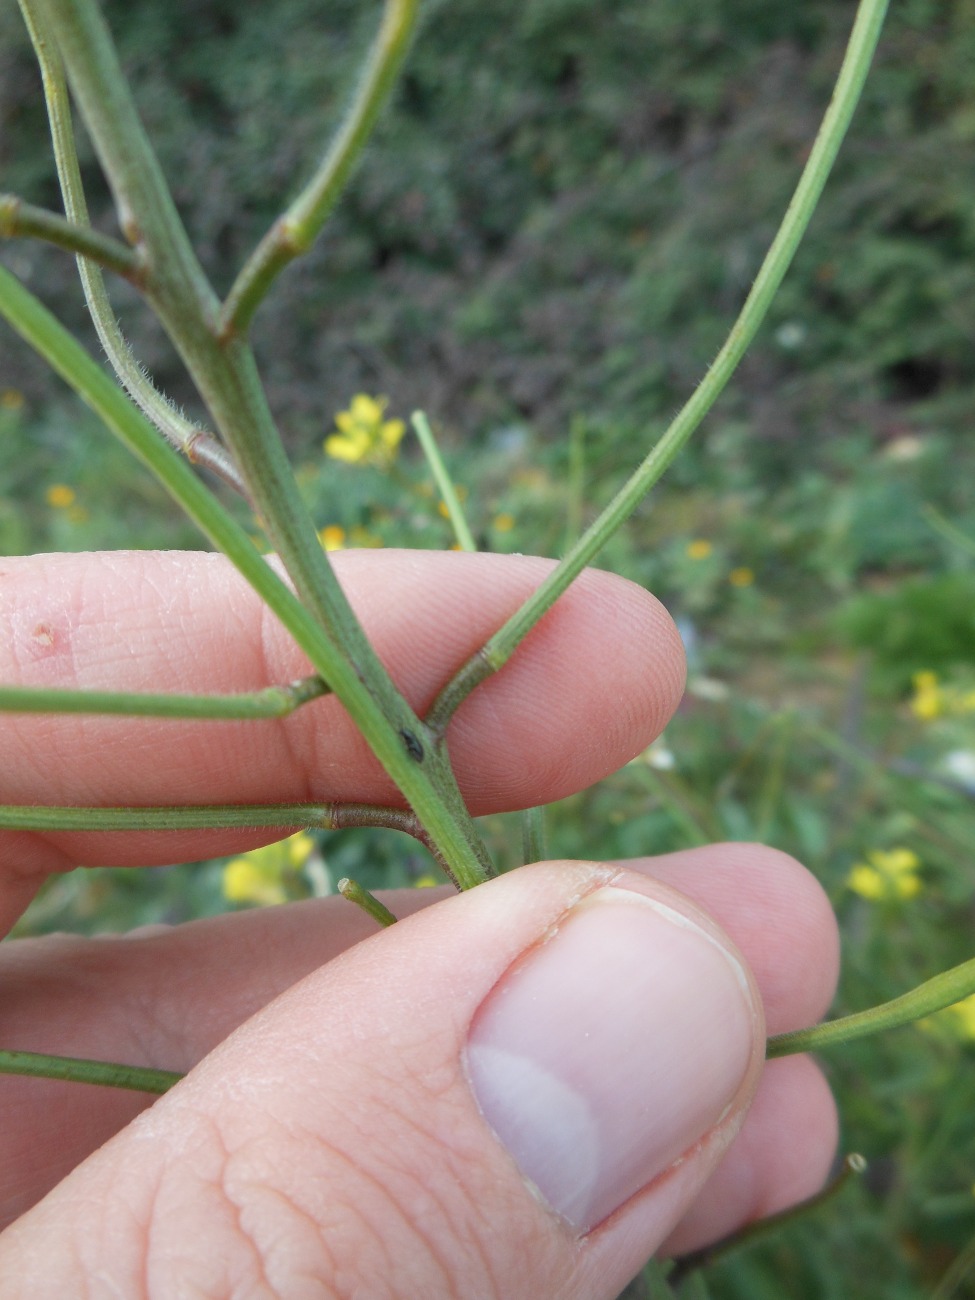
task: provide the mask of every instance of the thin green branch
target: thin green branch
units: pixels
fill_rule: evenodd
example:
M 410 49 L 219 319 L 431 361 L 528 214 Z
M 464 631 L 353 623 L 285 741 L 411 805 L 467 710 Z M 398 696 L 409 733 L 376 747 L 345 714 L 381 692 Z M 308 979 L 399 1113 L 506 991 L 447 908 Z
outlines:
M 478 548 L 469 527 L 452 480 L 448 472 L 425 412 L 415 411 L 410 419 L 419 440 L 444 503 L 460 549 L 469 552 L 476 552 Z
M 328 693 L 328 686 L 318 677 L 308 677 L 290 684 L 273 686 L 256 692 L 225 695 L 197 695 L 154 693 L 124 693 L 11 686 L 0 686 L 0 712 L 59 713 L 156 717 L 174 719 L 210 719 L 241 720 L 279 718 L 287 716 L 303 705 Z
M 192 463 L 198 463 L 246 497 L 246 490 L 231 453 L 212 433 L 187 420 L 155 386 L 133 354 L 118 325 L 99 267 L 83 256 L 78 258 L 78 269 L 85 297 L 99 340 L 116 375 L 130 397 L 169 442 L 183 452 Z M 18 0 L 41 71 L 57 171 L 66 213 L 73 228 L 91 229 L 78 160 L 64 70 L 56 44 L 32 0 Z M 124 249 L 138 268 L 137 284 L 141 285 L 146 268 L 142 258 L 131 250 Z
M 0 238 L 30 237 L 39 239 L 77 255 L 90 259 L 136 284 L 141 273 L 141 263 L 136 253 L 126 245 L 87 226 L 77 225 L 56 213 L 30 204 L 11 194 L 1 194 L 0 199 Z
M 845 1157 L 839 1173 L 816 1194 L 786 1209 L 751 1222 L 727 1237 L 677 1260 L 667 1279 L 672 1288 L 679 1289 L 688 1277 L 699 1270 L 707 1268 L 734 1251 L 755 1241 L 767 1239 L 768 1235 L 797 1220 L 805 1219 L 808 1215 L 834 1199 L 853 1177 L 862 1175 L 867 1167 L 867 1160 L 858 1153 L 850 1153 Z
M 393 913 L 379 900 L 357 882 L 349 878 L 343 878 L 338 882 L 336 887 L 340 895 L 358 906 L 383 927 L 388 927 L 396 923 L 397 919 Z
M 184 1077 L 180 1073 L 108 1062 L 57 1056 L 28 1052 L 0 1050 L 0 1073 L 53 1079 L 121 1088 L 153 1094 L 163 1094 Z
M 547 841 L 545 819 L 545 807 L 535 806 L 524 810 L 521 814 L 523 862 L 527 864 L 543 861 L 547 858 Z
M 886 1030 L 902 1027 L 951 1006 L 975 993 L 975 957 L 936 976 L 903 995 L 864 1011 L 811 1027 L 774 1036 L 768 1040 L 766 1054 L 769 1059 L 792 1054 L 814 1051 Z
M 599 517 L 528 600 L 455 675 L 435 701 L 425 720 L 435 736 L 443 735 L 454 711 L 475 687 L 507 662 L 519 644 L 625 521 L 673 461 L 719 397 L 758 330 L 809 223 L 859 99 L 883 23 L 888 0 L 862 0 L 833 95 L 790 205 L 743 307 L 715 361 L 697 389 L 647 457 Z
M 387 0 L 381 25 L 363 69 L 360 82 L 348 114 L 312 180 L 266 234 L 246 262 L 231 289 L 221 313 L 219 331 L 222 338 L 245 333 L 254 314 L 278 274 L 289 262 L 310 248 L 335 205 L 391 91 L 408 48 L 418 9 L 418 0 Z
M 416 819 L 408 810 L 360 804 L 310 803 L 121 807 L 95 807 L 10 805 L 0 806 L 0 828 L 37 831 L 82 831 L 115 832 L 220 829 L 310 828 L 330 831 L 367 826 L 398 830 L 423 840 Z

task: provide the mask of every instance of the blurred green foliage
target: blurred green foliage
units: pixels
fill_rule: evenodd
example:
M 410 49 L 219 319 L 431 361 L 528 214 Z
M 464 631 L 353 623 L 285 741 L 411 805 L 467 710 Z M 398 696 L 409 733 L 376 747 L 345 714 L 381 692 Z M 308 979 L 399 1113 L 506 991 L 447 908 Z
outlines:
M 969 429 L 975 402 L 975 0 L 907 0 L 895 6 L 867 94 L 820 211 L 758 342 L 700 436 L 602 557 L 602 563 L 655 590 L 677 617 L 689 652 L 690 691 L 661 743 L 610 778 L 549 812 L 552 856 L 637 856 L 719 839 L 762 840 L 802 858 L 822 882 L 841 917 L 845 962 L 838 1014 L 885 1000 L 971 954 L 975 899 L 975 714 L 924 718 L 911 708 L 912 675 L 924 670 L 968 690 L 975 651 L 975 455 Z M 713 357 L 780 217 L 831 87 L 853 10 L 835 0 L 788 6 L 745 0 L 620 0 L 611 10 L 573 0 L 433 0 L 397 99 L 320 248 L 288 273 L 256 322 L 263 369 L 316 521 L 348 543 L 445 547 L 452 540 L 415 448 L 407 443 L 392 475 L 324 460 L 321 442 L 355 392 L 389 396 L 394 417 L 422 405 L 437 425 L 481 547 L 557 554 L 613 492 Z M 108 2 L 151 134 L 204 260 L 221 286 L 300 180 L 341 108 L 377 13 L 348 1 L 279 0 L 272 6 Z M 844 1115 L 844 1148 L 864 1151 L 871 1168 L 839 1201 L 718 1263 L 681 1294 L 910 1300 L 930 1293 L 975 1239 L 975 1124 L 966 1087 L 975 1045 L 918 1029 L 835 1050 L 826 1063 Z M 201 544 L 151 481 L 6 337 L 0 373 L 0 552 Z M 141 873 L 94 871 L 50 882 L 25 928 L 118 928 L 221 910 L 220 862 Z M 0 163 L 5 188 L 54 204 L 53 171 L 26 42 L 10 6 L 0 9 Z M 320 841 L 331 880 L 350 873 L 370 889 L 412 882 L 430 868 L 419 851 L 388 833 L 343 832 Z M 916 899 L 871 904 L 848 889 L 849 868 L 872 851 L 902 846 L 918 855 L 923 889 Z M 87 329 L 70 259 L 21 242 L 0 255 L 82 332 Z M 124 328 L 163 387 L 195 410 L 166 342 L 124 285 L 115 294 Z M 491 849 L 506 868 L 520 861 L 517 818 L 493 817 L 483 824 Z M 109 229 L 107 196 L 89 157 L 85 166 L 94 208 Z M 971 1276 L 940 1297 L 973 1293 Z

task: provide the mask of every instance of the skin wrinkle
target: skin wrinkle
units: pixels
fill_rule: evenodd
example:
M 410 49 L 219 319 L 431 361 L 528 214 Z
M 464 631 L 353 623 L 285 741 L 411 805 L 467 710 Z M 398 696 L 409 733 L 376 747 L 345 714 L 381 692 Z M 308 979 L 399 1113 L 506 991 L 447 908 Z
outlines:
M 347 1196 L 335 1208 L 337 1213 L 332 1224 L 322 1223 L 319 1232 L 319 1242 L 333 1270 L 331 1289 L 337 1297 L 349 1294 L 342 1279 L 347 1270 L 352 1280 L 357 1280 L 356 1270 L 362 1266 L 357 1242 L 363 1239 L 370 1243 L 370 1268 L 380 1276 L 395 1276 L 403 1270 L 398 1248 L 387 1244 L 401 1239 L 396 1234 L 396 1220 L 409 1239 L 413 1237 L 409 1215 L 383 1182 L 382 1176 L 367 1169 L 353 1152 L 326 1140 L 320 1132 L 309 1132 L 305 1141 L 312 1141 L 322 1153 L 320 1167 L 332 1172 L 336 1184 L 348 1188 L 358 1184 L 366 1189 L 366 1195 L 359 1189 L 354 1196 Z M 347 1240 L 343 1251 L 338 1244 L 331 1248 L 326 1247 L 325 1233 L 330 1230 L 333 1237 L 339 1233 Z M 347 1133 L 343 1136 L 367 1143 L 372 1135 Z M 372 1214 L 364 1213 L 367 1206 Z
M 369 921 L 341 900 L 333 899 L 191 923 L 180 929 L 137 939 L 102 940 L 96 951 L 104 966 L 104 979 L 91 979 L 91 1014 L 95 1021 L 111 1008 L 118 991 L 131 982 L 155 992 L 164 1004 L 162 1019 L 174 1032 L 180 1049 L 174 1059 L 137 1060 L 127 1045 L 131 1040 L 124 1026 L 115 1025 L 105 1046 L 107 1057 L 177 1069 L 198 1059 L 246 1017 L 341 950 L 370 934 Z M 835 945 L 823 941 L 832 923 L 821 890 L 789 859 L 773 850 L 730 844 L 717 851 L 697 850 L 666 856 L 648 865 L 656 876 L 680 888 L 716 917 L 748 956 L 757 974 L 767 1006 L 773 1006 L 776 983 L 781 982 L 800 1008 L 801 1015 L 813 1020 L 832 989 Z M 53 983 L 52 994 L 34 1005 L 34 1019 L 46 1027 L 47 1043 L 23 1045 L 97 1056 L 76 1038 L 77 1021 L 72 1000 L 57 995 L 59 973 L 72 980 L 72 968 L 56 956 L 42 959 L 42 947 L 63 940 L 21 940 L 0 950 L 8 961 L 37 945 L 37 969 L 44 967 Z M 753 890 L 756 904 L 766 898 L 771 913 L 788 910 L 788 898 L 801 896 L 798 879 L 813 900 L 822 900 L 818 921 L 813 907 L 799 908 L 814 920 L 797 920 L 791 938 L 783 935 L 779 969 L 761 970 L 768 929 L 763 916 L 747 908 L 741 921 L 734 912 L 734 901 Z M 797 986 L 788 967 L 793 955 L 814 969 L 811 982 Z M 394 1030 L 407 1012 L 393 991 L 384 1033 Z M 417 901 L 415 893 L 406 891 L 390 899 L 396 912 Z M 0 1005 L 10 1011 L 17 1000 L 8 986 L 0 995 Z M 197 991 L 201 985 L 213 991 L 202 1010 Z M 47 1122 L 43 1122 L 41 1141 L 57 1141 Z M 112 966 L 113 955 L 125 977 L 121 984 Z M 57 1039 L 67 1028 L 72 1038 L 67 1047 Z M 618 870 L 607 869 L 607 878 L 618 876 Z M 25 1114 L 24 1123 L 34 1125 L 33 1116 Z M 31 962 L 21 970 L 29 979 Z M 822 960 L 812 961 L 818 946 Z M 424 903 L 450 892 L 440 891 Z
M 216 1159 L 216 1168 L 206 1172 L 194 1169 L 192 1192 L 183 1191 L 177 1201 L 179 1212 L 192 1199 L 202 1199 L 212 1216 L 211 1197 L 215 1195 L 226 1214 L 220 1216 L 217 1230 L 222 1236 L 229 1229 L 234 1243 L 243 1243 L 254 1266 L 254 1272 L 270 1285 L 265 1273 L 262 1253 L 242 1224 L 239 1207 L 227 1191 L 225 1175 L 234 1154 L 225 1140 L 218 1117 L 193 1107 L 195 1140 L 189 1162 Z M 168 1287 L 175 1280 L 172 1274 L 174 1257 L 178 1262 L 184 1259 L 185 1241 L 180 1237 L 175 1250 L 170 1244 L 174 1231 L 170 1218 L 170 1210 L 162 1204 L 166 1197 L 167 1185 L 175 1164 L 177 1186 L 187 1178 L 187 1157 L 184 1152 L 175 1163 L 172 1153 L 164 1151 L 157 1157 L 162 1163 L 156 1177 L 156 1187 L 145 1227 L 144 1271 L 147 1297 L 168 1294 L 154 1287 L 157 1280 Z M 219 1239 L 214 1242 L 204 1265 L 211 1272 L 223 1243 Z M 233 1253 L 234 1272 L 242 1267 L 238 1255 Z M 240 1293 L 236 1286 L 228 1294 L 253 1294 L 250 1288 Z M 188 1282 L 184 1274 L 178 1279 L 182 1287 Z M 212 1194 L 201 1198 L 200 1192 L 206 1189 Z M 224 1258 L 229 1260 L 232 1253 L 228 1251 Z M 227 1269 L 221 1269 L 227 1281 Z

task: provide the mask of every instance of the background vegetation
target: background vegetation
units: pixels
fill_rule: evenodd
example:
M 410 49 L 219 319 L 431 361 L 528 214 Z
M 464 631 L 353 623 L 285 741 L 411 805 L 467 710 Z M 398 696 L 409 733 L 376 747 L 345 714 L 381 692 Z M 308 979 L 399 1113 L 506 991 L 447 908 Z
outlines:
M 550 812 L 551 853 L 572 856 L 638 855 L 720 838 L 765 840 L 801 857 L 826 885 L 842 919 L 846 959 L 838 1012 L 871 1005 L 972 954 L 975 889 L 975 452 L 969 432 L 975 401 L 975 2 L 904 0 L 894 8 L 867 95 L 815 223 L 757 344 L 697 440 L 601 561 L 656 590 L 681 621 L 692 667 L 689 697 L 661 743 L 607 781 Z M 391 479 L 366 466 L 325 461 L 321 443 L 354 393 L 387 394 L 394 417 L 422 405 L 438 425 L 480 545 L 555 554 L 619 483 L 714 355 L 782 212 L 829 92 L 853 10 L 838 0 L 779 6 L 751 0 L 618 0 L 612 7 L 578 0 L 432 0 L 396 103 L 319 249 L 285 276 L 256 326 L 264 373 L 306 490 L 331 544 L 450 545 L 417 451 L 405 442 Z M 348 93 L 354 62 L 377 18 L 371 5 L 279 0 L 272 6 L 200 0 L 190 10 L 158 0 L 107 3 L 148 125 L 192 234 L 220 287 L 307 168 Z M 844 1147 L 865 1153 L 870 1169 L 833 1204 L 730 1257 L 687 1286 L 717 1297 L 970 1295 L 975 1287 L 975 1118 L 969 1104 L 975 1025 L 959 1016 L 835 1051 L 827 1063 L 844 1113 Z M 198 536 L 8 333 L 0 357 L 0 553 L 129 546 L 200 546 Z M 51 883 L 24 928 L 106 929 L 226 908 L 222 862 L 136 873 L 95 870 Z M 35 70 L 13 5 L 0 8 L 0 165 L 3 189 L 58 205 Z M 392 835 L 342 832 L 323 841 L 301 872 L 274 865 L 286 894 L 321 890 L 347 872 L 371 887 L 421 878 L 429 865 Z M 86 338 L 91 338 L 71 259 L 21 241 L 0 256 Z M 194 407 L 166 341 L 125 285 L 114 295 L 125 331 L 162 387 Z M 485 829 L 505 865 L 518 861 L 518 824 L 495 817 Z M 83 159 L 95 218 L 111 230 L 108 200 L 90 158 Z

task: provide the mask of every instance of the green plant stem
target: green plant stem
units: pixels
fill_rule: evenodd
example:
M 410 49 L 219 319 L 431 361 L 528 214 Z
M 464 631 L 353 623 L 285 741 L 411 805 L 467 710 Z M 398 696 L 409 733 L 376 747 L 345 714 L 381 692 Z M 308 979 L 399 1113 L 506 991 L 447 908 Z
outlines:
M 162 1095 L 185 1076 L 180 1073 L 108 1062 L 27 1052 L 0 1050 L 0 1073 L 47 1078 L 119 1088 Z
M 342 878 L 337 884 L 336 889 L 343 897 L 360 907 L 383 927 L 388 927 L 396 923 L 397 919 L 393 913 L 379 900 L 357 882 L 349 878 Z
M 344 188 L 394 84 L 408 48 L 416 18 L 419 0 L 387 0 L 381 25 L 361 75 L 359 86 L 347 115 L 315 175 L 285 213 L 277 219 L 246 262 L 231 289 L 220 316 L 219 331 L 222 338 L 245 333 L 256 310 L 280 271 L 291 261 L 311 247 Z
M 439 695 L 426 717 L 433 734 L 442 734 L 455 709 L 475 687 L 507 662 L 518 645 L 624 522 L 673 461 L 721 394 L 758 330 L 809 223 L 859 99 L 883 23 L 888 0 L 861 0 L 848 46 L 831 101 L 792 200 L 737 320 L 702 382 L 652 450 L 609 505 L 520 609 L 467 661 Z
M 328 693 L 328 688 L 319 677 L 308 677 L 287 685 L 273 686 L 256 692 L 225 695 L 193 695 L 154 693 L 120 693 L 89 690 L 68 690 L 0 685 L 0 712 L 59 713 L 156 717 L 175 719 L 261 719 L 285 717 L 303 705 Z
M 476 552 L 478 548 L 471 532 L 462 508 L 453 482 L 447 470 L 427 417 L 423 411 L 415 411 L 411 417 L 411 421 L 445 505 L 457 542 L 463 551 Z
M 887 1030 L 902 1027 L 949 1007 L 975 993 L 975 957 L 934 977 L 905 994 L 867 1010 L 808 1028 L 774 1036 L 768 1040 L 766 1054 L 769 1059 L 792 1054 L 817 1050 Z
M 95 807 L 10 805 L 0 806 L 0 828 L 61 831 L 161 831 L 195 829 L 311 828 L 331 831 L 366 826 L 402 831 L 424 842 L 424 833 L 414 815 L 407 810 L 373 805 L 305 802 L 257 805 L 197 805 L 133 807 Z
M 246 490 L 229 450 L 210 432 L 185 419 L 172 403 L 155 387 L 122 335 L 98 265 L 82 255 L 77 262 L 84 294 L 100 342 L 120 383 L 136 404 L 161 433 L 191 461 L 206 468 L 247 498 Z M 74 228 L 91 229 L 78 160 L 64 70 L 55 40 L 33 0 L 18 0 L 41 71 L 57 171 L 66 213 Z M 126 248 L 139 269 L 132 282 L 141 287 L 145 266 L 140 256 Z
M 537 806 L 523 810 L 521 815 L 523 858 L 525 864 L 543 861 L 547 858 L 547 841 L 545 821 L 545 810 L 543 806 Z
M 188 241 L 126 85 L 107 27 L 91 0 L 35 0 L 48 15 L 57 34 L 73 90 L 118 203 L 124 232 L 142 248 L 147 268 L 146 293 L 189 370 L 220 431 L 232 449 L 254 505 L 305 606 L 305 627 L 314 629 L 302 644 L 314 667 L 336 693 L 387 772 L 403 792 L 453 874 L 466 889 L 494 874 L 490 860 L 458 789 L 445 750 L 433 746 L 431 736 L 393 684 L 357 620 L 323 550 L 296 483 L 269 410 L 251 350 L 240 337 L 216 338 L 219 305 Z
M 27 203 L 14 195 L 3 193 L 0 197 L 0 238 L 31 237 L 39 239 L 79 256 L 85 257 L 137 284 L 142 266 L 136 254 L 126 245 L 87 226 L 77 225 L 56 213 Z

